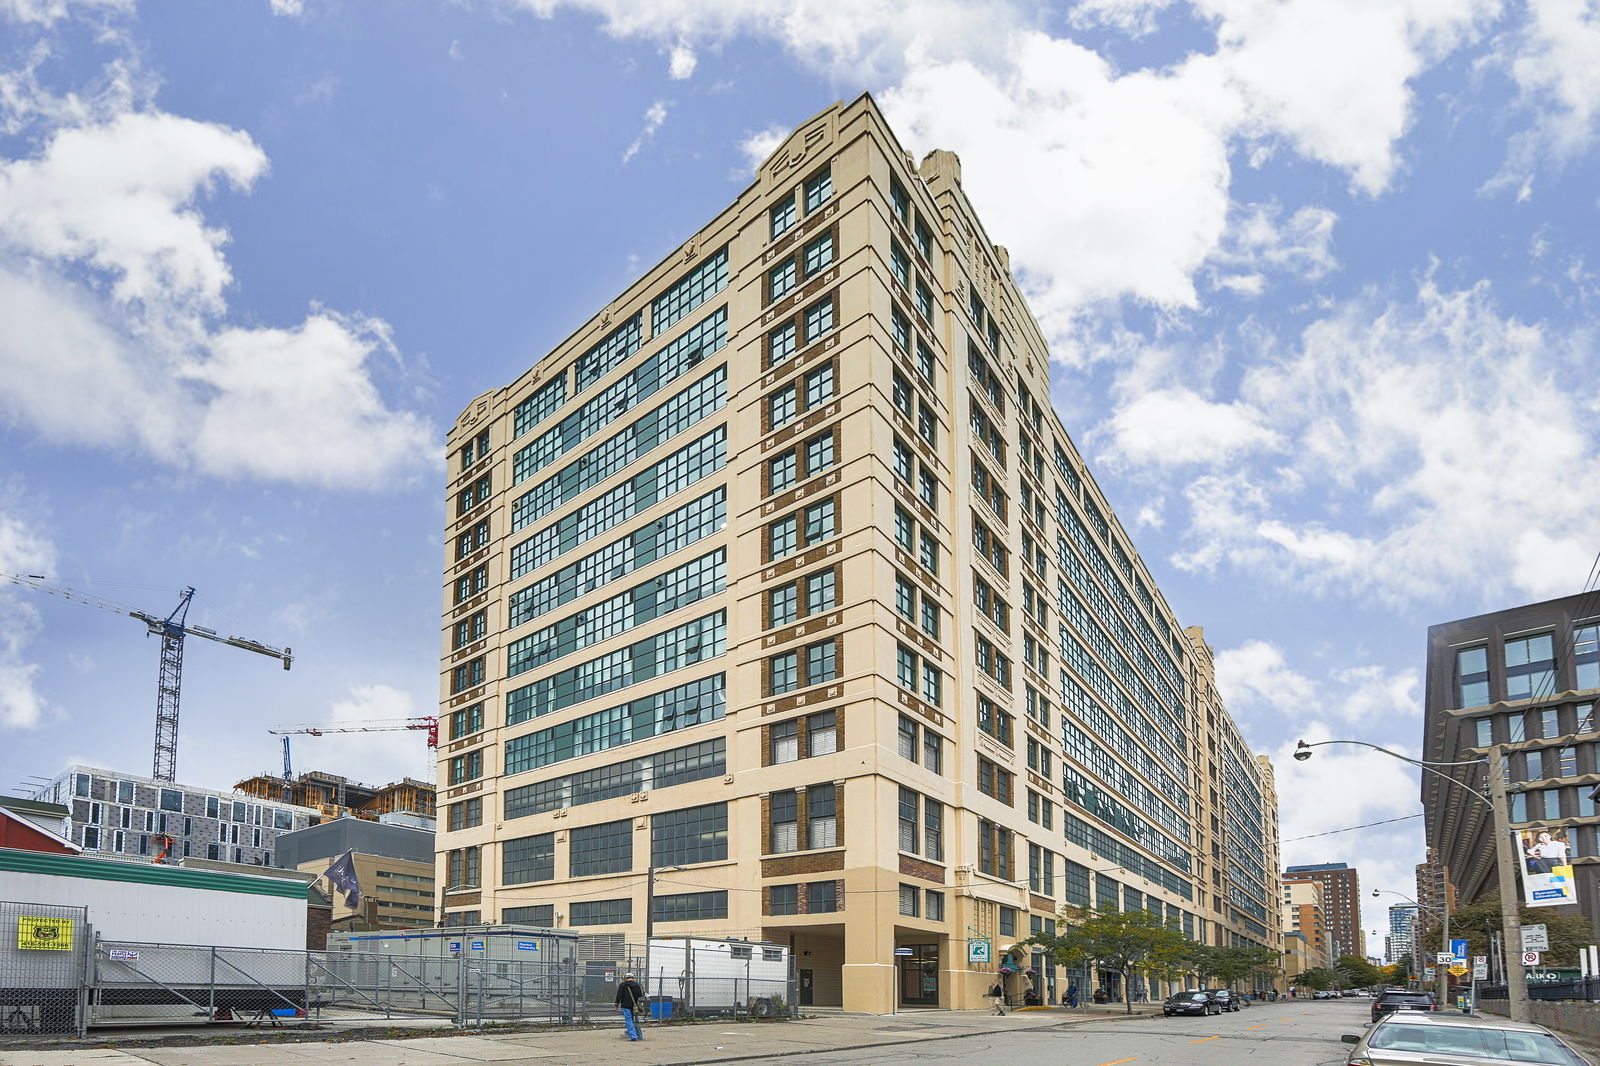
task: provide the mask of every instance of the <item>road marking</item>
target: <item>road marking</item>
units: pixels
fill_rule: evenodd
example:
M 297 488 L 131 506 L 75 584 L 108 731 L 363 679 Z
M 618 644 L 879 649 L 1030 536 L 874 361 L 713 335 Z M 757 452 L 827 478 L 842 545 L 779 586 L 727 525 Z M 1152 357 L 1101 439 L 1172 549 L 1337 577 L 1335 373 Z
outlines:
M 1189 1043 L 1194 1044 L 1214 1040 L 1220 1038 L 1220 1034 L 1189 1041 Z
M 1291 1019 L 1287 1017 L 1283 1018 L 1277 1020 L 1284 1022 L 1290 1021 Z
M 1118 1066 L 1118 1064 L 1131 1062 L 1136 1060 L 1136 1057 L 1131 1057 L 1100 1064 L 1100 1066 Z
M 1247 1030 L 1252 1030 L 1259 1029 L 1265 1026 L 1260 1024 L 1247 1027 Z

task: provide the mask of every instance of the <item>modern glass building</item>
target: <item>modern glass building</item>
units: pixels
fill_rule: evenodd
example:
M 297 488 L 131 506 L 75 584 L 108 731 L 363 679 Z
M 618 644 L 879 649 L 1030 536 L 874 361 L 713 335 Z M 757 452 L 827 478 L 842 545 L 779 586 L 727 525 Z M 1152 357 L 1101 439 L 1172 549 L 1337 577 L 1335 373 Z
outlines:
M 868 96 L 826 109 L 791 134 L 734 202 L 518 378 L 472 399 L 451 432 L 442 629 L 439 902 L 450 921 L 525 921 L 642 941 L 648 907 L 657 933 L 744 937 L 793 945 L 803 1002 L 882 1012 L 901 1005 L 974 1006 L 1006 963 L 1014 994 L 1027 982 L 1056 999 L 1069 976 L 1013 947 L 1074 903 L 1149 910 L 1204 942 L 1279 945 L 1276 801 L 1270 765 L 1250 752 L 1218 699 L 1202 634 L 1179 624 L 1050 404 L 1049 352 L 1009 270 L 963 193 L 959 160 L 937 150 L 915 165 Z M 1072 974 L 1086 993 L 1103 975 Z

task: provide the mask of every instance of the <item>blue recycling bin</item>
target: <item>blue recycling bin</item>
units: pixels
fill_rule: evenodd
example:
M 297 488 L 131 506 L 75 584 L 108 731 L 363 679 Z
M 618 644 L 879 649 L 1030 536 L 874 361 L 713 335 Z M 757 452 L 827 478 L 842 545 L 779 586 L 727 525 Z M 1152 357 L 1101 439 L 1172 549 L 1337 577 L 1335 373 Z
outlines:
M 669 997 L 658 997 L 651 1000 L 649 1004 L 649 1013 L 652 1020 L 662 1021 L 670 1019 L 673 1015 L 675 1005 L 673 999 Z

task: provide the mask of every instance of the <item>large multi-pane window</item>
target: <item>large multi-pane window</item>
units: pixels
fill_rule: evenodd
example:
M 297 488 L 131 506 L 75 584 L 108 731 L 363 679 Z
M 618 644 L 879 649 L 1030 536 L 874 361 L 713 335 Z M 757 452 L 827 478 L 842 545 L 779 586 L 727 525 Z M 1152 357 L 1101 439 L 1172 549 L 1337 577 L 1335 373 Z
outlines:
M 1576 690 L 1600 688 L 1600 622 L 1586 622 L 1579 625 L 1574 629 L 1573 654 Z
M 630 871 L 633 866 L 632 837 L 632 820 L 625 819 L 611 822 L 575 828 L 570 831 L 570 849 L 569 876 L 573 878 Z
M 798 219 L 798 211 L 797 202 L 792 192 L 787 197 L 773 205 L 769 213 L 770 229 L 770 238 L 776 238 L 780 236 L 792 227 Z
M 473 846 L 452 850 L 447 853 L 447 882 L 445 889 L 449 891 L 466 888 L 476 888 L 480 886 L 481 868 L 481 846 Z
M 774 792 L 769 798 L 768 852 L 773 853 L 832 847 L 837 846 L 837 792 L 834 783 L 823 783 L 803 789 Z
M 919 763 L 935 774 L 942 774 L 943 752 L 943 737 L 929 726 L 923 725 L 906 715 L 900 715 L 898 727 L 898 753 L 904 758 L 914 763 Z
M 995 823 L 980 818 L 978 822 L 979 869 L 982 873 L 1008 881 L 1013 878 L 1014 860 L 1014 839 L 1011 831 Z M 1013 929 L 1007 934 L 1002 926 L 1002 935 L 1015 935 L 1015 911 L 1011 911 Z M 1002 919 L 1011 908 L 1002 908 Z
M 830 169 L 825 168 L 807 180 L 803 188 L 806 214 L 809 214 L 819 208 L 833 196 L 833 185 Z
M 449 740 L 457 740 L 483 730 L 483 706 L 480 702 L 450 714 Z
M 1009 747 L 1014 744 L 1014 716 L 1004 710 L 992 700 L 980 694 L 977 697 L 977 724 L 979 729 Z
M 485 591 L 487 587 L 487 564 L 481 564 L 457 578 L 455 584 L 455 603 L 459 604 Z
M 543 833 L 504 842 L 502 846 L 502 883 L 509 885 L 555 880 L 555 833 Z
M 830 496 L 784 516 L 769 523 L 767 529 L 767 561 L 776 560 L 829 538 L 837 534 L 837 499 Z
M 481 797 L 463 801 L 450 805 L 448 809 L 448 826 L 451 831 L 457 831 L 477 826 L 482 823 L 482 807 L 483 801 Z
M 454 785 L 478 779 L 482 776 L 482 749 L 450 758 L 448 765 L 448 776 L 450 784 Z
M 978 762 L 978 785 L 979 791 L 1008 805 L 1013 804 L 1015 775 L 979 755 Z
M 651 864 L 658 867 L 725 860 L 728 855 L 728 815 L 726 802 L 721 802 L 655 815 L 651 818 Z
M 722 890 L 688 893 L 658 895 L 653 900 L 654 920 L 658 922 L 703 921 L 728 918 L 728 891 Z
M 1504 641 L 1504 659 L 1506 671 L 1506 700 L 1516 700 L 1546 697 L 1554 691 L 1555 671 L 1553 633 L 1543 633 Z
M 838 712 L 827 711 L 800 718 L 790 719 L 770 726 L 766 764 L 770 765 L 791 762 L 804 758 L 835 753 L 838 749 Z
M 726 740 L 720 736 L 709 740 L 598 767 L 574 774 L 550 778 L 534 784 L 508 789 L 504 794 L 505 815 L 507 819 L 522 817 L 720 776 L 726 773 Z
M 632 922 L 632 898 L 621 898 L 617 899 L 590 901 L 577 901 L 570 904 L 568 920 L 570 925 L 575 926 L 626 924 Z

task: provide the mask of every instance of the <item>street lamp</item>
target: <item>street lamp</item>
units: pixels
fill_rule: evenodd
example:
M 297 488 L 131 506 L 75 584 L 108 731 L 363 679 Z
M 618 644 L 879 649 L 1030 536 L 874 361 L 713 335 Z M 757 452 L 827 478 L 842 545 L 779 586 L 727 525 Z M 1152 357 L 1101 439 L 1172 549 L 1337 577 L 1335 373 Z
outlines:
M 1298 761 L 1308 760 L 1313 753 L 1310 749 L 1331 744 L 1349 744 L 1368 748 L 1416 766 L 1449 781 L 1489 808 L 1494 839 L 1503 931 L 1508 950 L 1504 953 L 1509 1017 L 1514 1021 L 1530 1022 L 1525 969 L 1519 953 L 1508 948 L 1521 943 L 1518 873 L 1519 860 L 1512 847 L 1507 791 L 1508 776 L 1501 745 L 1489 745 L 1486 758 L 1456 762 L 1423 762 L 1368 742 L 1348 740 L 1333 740 L 1311 743 L 1300 740 L 1292 756 Z M 1471 787 L 1436 767 L 1481 766 L 1487 767 L 1487 794 Z M 1442 988 L 1448 986 L 1441 977 Z
M 649 996 L 651 942 L 653 938 L 655 892 L 656 878 L 658 873 L 682 870 L 687 868 L 681 865 L 657 866 L 652 865 L 647 868 L 645 928 L 646 941 L 644 959 L 644 978 L 643 987 L 647 996 Z
M 1392 894 L 1417 907 L 1419 911 L 1427 912 L 1442 923 L 1442 953 L 1450 953 L 1450 939 L 1448 898 L 1440 909 L 1436 910 L 1400 893 L 1389 890 L 1372 889 L 1372 896 L 1376 898 L 1382 894 Z M 1441 1009 L 1448 997 L 1448 971 L 1436 959 L 1436 966 L 1438 973 L 1439 997 Z M 1413 947 L 1413 961 L 1415 962 L 1416 948 Z

